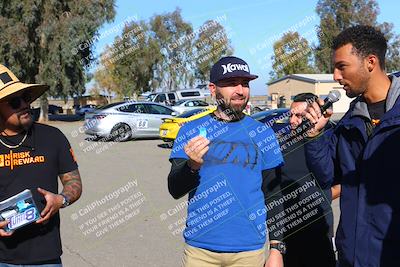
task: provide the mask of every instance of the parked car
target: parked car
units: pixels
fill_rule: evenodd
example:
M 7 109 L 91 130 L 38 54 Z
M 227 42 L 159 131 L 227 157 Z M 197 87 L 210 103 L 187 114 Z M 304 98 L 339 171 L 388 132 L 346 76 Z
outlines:
M 78 115 L 82 115 L 81 116 L 85 115 L 85 113 L 89 112 L 93 112 L 97 107 L 98 106 L 91 104 L 87 104 L 89 105 L 84 105 L 81 107 L 77 108 L 75 113 Z
M 50 114 L 54 114 L 52 115 L 56 114 L 63 113 L 63 108 L 60 106 L 49 104 L 48 107 L 48 113 Z
M 107 105 L 100 108 L 91 113 L 86 113 L 84 127 L 86 134 L 100 138 L 105 138 L 105 140 L 126 141 L 132 138 L 151 137 L 159 137 L 159 128 L 163 118 L 173 118 L 177 113 L 169 107 L 157 103 L 141 102 L 120 102 Z
M 157 94 L 158 93 L 147 93 L 149 94 L 145 95 L 145 99 L 146 97 L 145 101 L 153 101 L 153 100 Z
M 31 111 L 32 117 L 34 121 L 38 121 L 38 120 L 40 116 L 40 107 L 38 108 L 31 108 Z
M 48 104 L 48 114 L 51 115 L 56 115 L 64 112 L 62 107 L 50 104 L 49 106 Z M 31 113 L 34 121 L 37 121 L 39 119 L 40 113 L 40 107 L 36 107 L 38 108 L 31 108 Z
M 205 90 L 197 89 L 187 89 L 183 90 L 180 90 L 172 92 L 160 93 L 152 93 L 148 95 L 147 100 L 149 101 L 171 105 L 175 103 L 180 100 L 205 99 L 204 98 L 206 97 L 205 92 Z
M 210 106 L 211 105 L 202 100 L 180 100 L 173 105 L 172 108 L 180 114 L 181 114 L 188 111 L 200 108 L 206 108 Z
M 253 118 L 259 121 L 268 126 L 269 126 L 276 132 L 285 127 L 289 125 L 290 111 L 290 109 L 286 108 L 278 108 L 280 109 L 275 109 L 264 111 L 259 112 L 252 115 L 250 116 Z
M 173 142 L 175 139 L 178 133 L 181 126 L 190 121 L 200 118 L 209 114 L 213 112 L 216 108 L 214 107 L 205 110 L 205 109 L 198 108 L 184 113 L 174 118 L 164 118 L 162 123 L 159 129 L 159 135 L 162 140 L 166 142 Z

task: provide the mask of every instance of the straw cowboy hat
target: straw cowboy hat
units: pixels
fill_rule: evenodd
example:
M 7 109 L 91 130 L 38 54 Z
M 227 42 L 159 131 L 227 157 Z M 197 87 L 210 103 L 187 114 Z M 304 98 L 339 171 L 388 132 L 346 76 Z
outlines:
M 31 102 L 32 102 L 42 95 L 45 91 L 49 89 L 49 86 L 45 85 L 35 84 L 29 84 L 23 83 L 5 66 L 0 64 L 0 101 L 6 99 L 16 93 L 22 91 L 29 90 L 31 94 Z

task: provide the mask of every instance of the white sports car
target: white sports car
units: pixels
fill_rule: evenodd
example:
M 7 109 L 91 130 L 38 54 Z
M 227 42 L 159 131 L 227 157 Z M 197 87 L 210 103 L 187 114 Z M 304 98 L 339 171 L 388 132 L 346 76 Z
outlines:
M 169 107 L 160 104 L 148 102 L 134 102 L 128 101 L 109 104 L 85 115 L 84 132 L 89 135 L 108 140 L 121 141 L 126 141 L 132 138 L 149 137 L 159 137 L 159 128 L 164 118 L 171 118 L 177 115 L 177 112 Z

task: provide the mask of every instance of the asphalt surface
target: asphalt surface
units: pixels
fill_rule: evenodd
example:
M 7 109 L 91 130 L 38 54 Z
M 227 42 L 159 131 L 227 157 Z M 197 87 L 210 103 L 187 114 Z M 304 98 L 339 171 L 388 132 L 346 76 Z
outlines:
M 67 136 L 74 150 L 83 182 L 83 195 L 75 204 L 61 211 L 61 228 L 64 253 L 62 259 L 65 267 L 98 266 L 147 266 L 170 267 L 180 266 L 183 247 L 183 239 L 180 231 L 184 225 L 185 209 L 182 205 L 186 197 L 175 201 L 169 194 L 167 188 L 167 176 L 170 166 L 168 159 L 171 149 L 165 148 L 161 140 L 137 140 L 121 143 L 85 141 L 85 136 L 82 132 L 82 122 L 53 122 L 49 124 L 57 127 Z M 338 214 L 337 202 L 333 202 L 335 218 Z

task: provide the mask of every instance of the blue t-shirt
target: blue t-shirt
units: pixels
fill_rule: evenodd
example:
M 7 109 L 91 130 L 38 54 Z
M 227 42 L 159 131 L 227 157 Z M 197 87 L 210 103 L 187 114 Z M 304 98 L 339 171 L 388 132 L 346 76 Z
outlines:
M 206 138 L 210 140 L 209 149 L 203 158 L 204 162 L 199 172 L 200 178 L 199 186 L 189 193 L 187 218 L 184 236 L 186 243 L 192 246 L 220 252 L 234 252 L 256 250 L 264 246 L 266 239 L 266 229 L 265 225 L 266 217 L 264 198 L 262 190 L 262 170 L 273 168 L 282 164 L 283 160 L 278 143 L 272 129 L 246 115 L 241 121 L 229 122 L 219 121 L 211 114 L 183 125 L 176 139 L 170 156 L 171 160 L 178 158 L 189 159 L 183 149 L 187 142 L 201 133 L 207 132 Z

